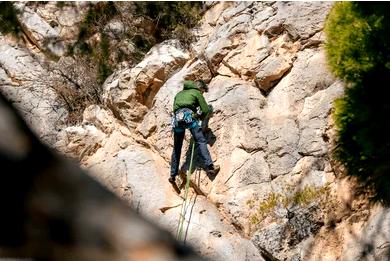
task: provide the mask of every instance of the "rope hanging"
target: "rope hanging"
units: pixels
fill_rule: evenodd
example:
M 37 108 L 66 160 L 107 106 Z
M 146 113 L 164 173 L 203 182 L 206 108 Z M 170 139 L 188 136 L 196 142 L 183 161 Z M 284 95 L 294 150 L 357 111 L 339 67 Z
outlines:
M 195 143 L 193 139 L 194 138 L 191 139 L 192 145 L 191 157 L 189 169 L 187 170 L 185 192 L 181 209 L 179 218 L 179 222 L 177 234 L 177 237 L 176 237 L 178 241 L 184 241 L 183 236 L 183 230 L 186 212 L 187 212 L 188 204 L 188 194 L 190 182 L 190 176 L 192 172 L 193 157 L 194 153 Z

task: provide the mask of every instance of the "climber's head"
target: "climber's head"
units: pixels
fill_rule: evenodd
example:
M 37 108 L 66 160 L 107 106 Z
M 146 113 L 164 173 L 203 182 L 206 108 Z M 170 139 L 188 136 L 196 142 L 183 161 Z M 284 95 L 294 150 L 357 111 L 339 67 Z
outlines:
M 195 83 L 200 91 L 203 92 L 208 92 L 208 87 L 206 83 L 202 80 L 196 80 Z

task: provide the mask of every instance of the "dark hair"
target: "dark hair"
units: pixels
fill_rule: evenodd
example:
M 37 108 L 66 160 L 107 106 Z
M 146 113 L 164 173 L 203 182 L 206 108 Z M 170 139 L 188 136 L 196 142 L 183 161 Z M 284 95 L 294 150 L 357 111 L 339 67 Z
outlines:
M 202 80 L 196 80 L 195 83 L 199 89 L 201 89 L 205 90 L 206 93 L 208 91 L 208 87 L 206 83 Z

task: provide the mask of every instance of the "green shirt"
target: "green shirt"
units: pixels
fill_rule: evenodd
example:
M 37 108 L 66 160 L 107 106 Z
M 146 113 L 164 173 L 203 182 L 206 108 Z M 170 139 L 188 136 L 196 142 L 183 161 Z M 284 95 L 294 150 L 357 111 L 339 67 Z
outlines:
M 184 83 L 183 90 L 178 93 L 177 94 L 174 99 L 173 110 L 175 112 L 179 109 L 183 108 L 187 108 L 192 110 L 193 112 L 197 112 L 197 107 L 200 107 L 202 113 L 200 117 L 202 119 L 207 116 L 208 112 L 209 114 L 209 109 L 207 104 L 201 92 L 193 81 L 185 81 Z

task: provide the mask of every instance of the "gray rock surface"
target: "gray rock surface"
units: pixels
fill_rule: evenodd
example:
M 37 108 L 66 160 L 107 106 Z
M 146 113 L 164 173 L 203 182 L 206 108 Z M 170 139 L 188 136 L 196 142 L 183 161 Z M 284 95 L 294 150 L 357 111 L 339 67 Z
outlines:
M 51 88 L 50 73 L 41 65 L 40 60 L 28 50 L 15 44 L 9 44 L 5 36 L 0 35 L 0 73 L 2 76 L 0 80 L 0 88 L 2 93 L 11 100 L 14 105 L 19 109 L 28 123 L 42 139 L 50 143 L 54 143 L 60 127 L 62 126 L 67 115 L 67 111 L 62 104 L 58 101 L 56 92 Z
M 88 168 L 95 170 L 104 169 L 111 174 L 96 174 L 99 178 L 120 195 L 130 197 L 134 207 L 171 231 L 175 231 L 175 218 L 179 213 L 178 207 L 174 207 L 163 214 L 158 210 L 165 207 L 180 205 L 180 201 L 172 192 L 166 181 L 172 145 L 170 119 L 173 97 L 181 89 L 183 80 L 202 78 L 209 82 L 209 92 L 205 95 L 206 101 L 214 107 L 214 113 L 208 124 L 212 131 L 208 136 L 213 160 L 223 167 L 220 173 L 213 181 L 203 172 L 201 160 L 195 157 L 196 174 L 191 178 L 195 191 L 202 194 L 196 197 L 188 232 L 188 239 L 200 252 L 216 259 L 244 260 L 241 256 L 247 246 L 233 251 L 234 242 L 224 236 L 229 230 L 224 223 L 231 224 L 243 234 L 250 235 L 253 229 L 249 219 L 253 210 L 246 204 L 251 199 L 266 200 L 272 192 L 287 193 L 285 188 L 301 182 L 306 186 L 324 187 L 327 179 L 323 168 L 312 169 L 326 153 L 326 142 L 321 138 L 325 131 L 332 101 L 342 93 L 341 87 L 326 69 L 324 53 L 322 47 L 303 48 L 299 39 L 306 39 L 320 30 L 320 22 L 314 22 L 307 32 L 302 30 L 303 26 L 286 13 L 292 5 L 249 3 L 226 5 L 224 9 L 214 5 L 209 11 L 217 14 L 197 32 L 203 38 L 193 49 L 196 53 L 195 58 L 178 50 L 174 45 L 161 45 L 152 50 L 143 62 L 132 69 L 126 69 L 115 73 L 106 81 L 104 99 L 117 118 L 136 131 L 126 138 L 111 135 L 97 152 L 86 160 Z M 285 214 L 277 214 L 291 233 L 290 237 L 284 237 L 279 247 L 271 247 L 266 244 L 277 244 L 280 240 L 275 233 L 257 233 L 258 237 L 268 235 L 269 239 L 260 246 L 254 238 L 254 246 L 244 240 L 241 244 L 259 248 L 256 255 L 267 254 L 279 257 L 294 256 L 301 243 L 317 231 L 311 228 L 309 223 L 299 222 L 299 208 L 296 212 L 296 222 L 285 221 Z M 208 200 L 214 202 L 225 218 L 223 223 L 217 223 L 219 213 L 208 204 Z M 232 250 L 231 254 L 226 256 L 213 244 L 214 251 L 208 250 L 213 243 Z M 206 234 L 225 243 L 208 242 L 200 239 Z M 264 33 L 259 33 L 256 23 L 266 23 Z M 145 193 L 145 187 L 149 187 L 152 182 L 154 188 L 152 193 Z M 320 9 L 318 4 L 309 5 L 305 8 L 312 10 Z M 190 148 L 188 134 L 182 150 Z M 183 153 L 182 163 L 188 164 L 188 153 Z M 128 169 L 137 170 L 135 175 L 126 175 Z M 293 246 L 286 247 L 288 240 L 295 240 Z M 196 226 L 195 220 L 201 221 L 204 228 Z M 204 215 L 202 208 L 206 209 L 207 219 L 203 219 Z M 293 29 L 300 37 L 291 36 Z M 319 145 L 322 153 L 314 153 Z M 322 10 L 328 10 L 329 6 L 324 5 Z M 279 21 L 283 30 L 278 31 Z M 119 145 L 125 139 L 127 145 Z M 286 20 L 286 31 L 282 27 Z
M 18 2 L 13 5 L 19 12 L 18 18 L 24 32 L 33 43 L 42 51 L 49 51 L 54 55 L 60 57 L 66 54 L 69 45 L 77 41 L 78 28 L 78 24 L 87 10 L 86 3 L 81 2 L 72 4 L 64 4 L 64 7 L 57 6 L 55 2 L 49 2 L 36 5 L 33 3 L 29 5 L 25 2 Z
M 189 58 L 189 54 L 182 50 L 177 41 L 170 41 L 154 47 L 149 51 L 144 60 L 132 69 L 125 69 L 112 75 L 105 83 L 103 87 L 103 98 L 104 102 L 129 128 L 136 128 L 136 123 L 141 121 L 149 108 L 152 106 L 153 99 L 161 87 L 173 73 L 182 67 Z
M 123 64 L 103 84 L 103 105 L 91 105 L 84 111 L 82 124 L 61 129 L 56 148 L 79 159 L 84 167 L 90 170 L 93 176 L 151 220 L 176 234 L 184 190 L 179 196 L 167 181 L 172 147 L 171 113 L 174 95 L 182 89 L 183 80 L 205 79 L 209 86 L 209 92 L 203 95 L 215 111 L 209 122 L 210 131 L 206 135 L 213 160 L 222 167 L 217 177 L 209 178 L 203 170 L 203 164 L 195 152 L 195 170 L 191 177 L 190 203 L 185 216 L 186 242 L 195 247 L 198 253 L 215 260 L 358 260 L 364 253 L 370 258 L 379 257 L 385 260 L 389 232 L 385 229 L 375 235 L 380 223 L 386 225 L 389 219 L 386 207 L 368 216 L 367 210 L 341 210 L 351 190 L 341 188 L 330 154 L 333 125 L 331 118 L 333 101 L 343 94 L 343 83 L 335 79 L 328 70 L 325 56 L 323 26 L 326 15 L 332 6 L 332 2 L 210 2 L 200 26 L 193 30 L 198 40 L 186 51 L 175 41 L 164 42 L 152 48 L 143 61 L 134 66 Z M 37 56 L 9 43 L 2 36 L 0 47 L 0 77 L 2 91 L 10 96 L 21 109 L 28 108 L 28 117 L 39 133 L 52 135 L 58 128 L 53 119 L 62 119 L 66 113 L 55 101 L 55 94 L 48 89 L 38 88 L 36 83 L 46 71 Z M 72 28 L 73 24 L 51 16 L 47 10 L 55 8 L 49 4 L 38 16 L 28 9 L 25 13 L 34 17 L 46 26 L 51 18 L 58 22 L 60 28 Z M 187 170 L 189 163 L 190 136 L 187 132 L 183 147 L 182 170 Z M 37 45 L 56 31 L 55 26 L 42 33 L 32 31 L 29 37 L 36 39 Z M 113 20 L 104 29 L 113 37 L 123 31 L 121 22 Z M 123 41 L 120 46 L 131 52 L 132 42 Z M 39 115 L 48 115 L 40 125 L 37 120 Z M 336 233 L 329 232 L 329 224 L 334 224 Z M 34 94 L 43 90 L 44 95 L 33 99 Z M 74 16 L 70 7 L 61 11 Z M 57 65 L 67 62 L 63 56 Z M 358 231 L 356 239 L 349 231 Z M 331 219 L 333 212 L 337 218 Z
M 340 260 L 344 261 L 357 260 L 381 260 L 386 261 L 390 260 L 390 248 L 389 244 L 390 240 L 389 233 L 390 223 L 390 210 L 378 207 L 374 210 L 368 221 L 360 231 L 355 231 L 357 234 L 349 234 L 345 244 L 345 249 Z

